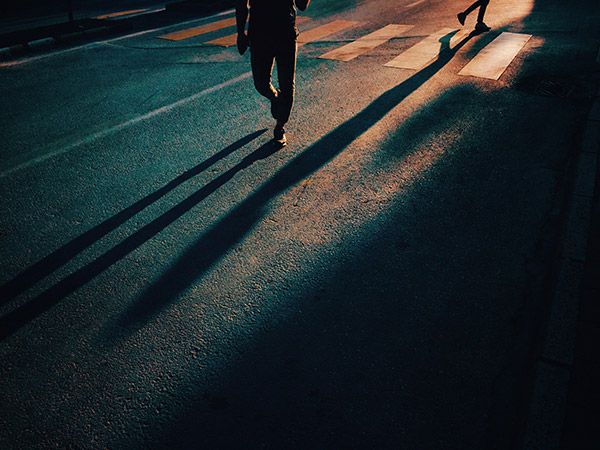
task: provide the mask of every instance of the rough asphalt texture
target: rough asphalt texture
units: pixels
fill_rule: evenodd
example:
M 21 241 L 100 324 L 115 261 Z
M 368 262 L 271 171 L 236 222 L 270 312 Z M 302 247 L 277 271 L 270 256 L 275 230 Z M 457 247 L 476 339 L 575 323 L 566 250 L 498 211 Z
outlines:
M 411 2 L 342 0 L 314 2 L 306 12 L 315 26 L 337 19 L 360 21 L 359 26 L 302 48 L 298 59 L 298 95 L 286 150 L 272 151 L 267 106 L 251 86 L 248 58 L 193 41 L 174 44 L 145 35 L 110 44 L 94 46 L 0 70 L 2 140 L 0 173 L 2 246 L 0 324 L 0 448 L 106 448 L 115 449 L 268 448 L 274 449 L 391 448 L 523 448 L 526 439 L 551 317 L 575 162 L 584 143 L 597 90 L 598 6 L 591 2 L 566 8 L 557 0 L 495 2 L 488 9 L 493 32 L 469 38 L 419 72 L 384 68 L 383 63 L 443 27 L 453 25 L 463 2 Z M 529 33 L 534 36 L 498 82 L 458 76 L 458 71 L 501 31 Z M 318 59 L 321 54 L 390 23 L 416 24 L 414 31 L 348 63 Z M 572 438 L 586 410 L 572 378 L 563 444 L 576 448 L 583 441 Z M 594 309 L 593 267 L 597 267 L 597 227 L 592 224 L 584 307 Z M 561 81 L 572 88 L 566 99 L 535 91 L 544 80 Z M 577 348 L 584 348 L 593 323 L 586 314 L 580 322 Z M 141 120 L 136 118 L 201 92 L 200 98 Z M 566 371 L 589 367 L 593 352 L 581 351 Z M 238 76 L 241 80 L 213 92 L 211 88 Z

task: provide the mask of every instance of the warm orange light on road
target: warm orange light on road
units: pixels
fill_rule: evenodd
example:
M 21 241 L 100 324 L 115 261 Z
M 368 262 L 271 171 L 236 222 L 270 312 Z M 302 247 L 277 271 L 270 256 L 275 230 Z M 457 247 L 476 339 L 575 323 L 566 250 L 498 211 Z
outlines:
M 233 26 L 237 23 L 234 17 L 233 17 L 202 26 L 179 31 L 160 36 L 158 36 L 159 38 L 174 41 L 178 41 L 201 35 L 210 32 Z
M 132 10 L 120 12 L 113 13 L 104 15 L 98 16 L 95 18 L 100 19 L 113 18 L 122 16 L 132 14 L 148 11 L 148 9 L 138 9 L 136 10 Z
M 300 46 L 310 42 L 316 41 L 321 39 L 326 36 L 340 31 L 351 26 L 358 24 L 358 22 L 354 21 L 339 20 L 335 20 L 329 23 L 312 29 L 301 33 L 298 39 L 298 45 Z
M 404 25 L 390 24 L 380 29 L 341 47 L 335 49 L 325 54 L 320 56 L 320 58 L 331 59 L 342 61 L 349 61 L 366 52 L 380 45 L 385 43 L 391 39 L 400 36 L 415 26 L 411 25 Z

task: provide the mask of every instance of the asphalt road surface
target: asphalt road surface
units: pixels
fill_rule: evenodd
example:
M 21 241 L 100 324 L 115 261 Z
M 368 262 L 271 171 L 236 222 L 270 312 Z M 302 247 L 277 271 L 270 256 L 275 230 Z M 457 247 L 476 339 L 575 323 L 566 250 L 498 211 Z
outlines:
M 462 28 L 455 17 L 469 1 L 448 0 L 313 0 L 298 28 L 305 39 L 298 53 L 297 94 L 285 149 L 273 149 L 269 104 L 254 91 L 248 55 L 240 56 L 235 48 L 210 42 L 234 34 L 231 12 L 0 63 L 0 246 L 0 449 L 450 449 L 521 448 L 531 391 L 531 360 L 544 328 L 547 285 L 569 159 L 579 139 L 594 87 L 586 75 L 598 56 L 598 3 L 551 0 L 492 0 L 485 18 L 492 31 L 473 35 L 474 13 Z M 386 27 L 385 38 L 357 40 Z

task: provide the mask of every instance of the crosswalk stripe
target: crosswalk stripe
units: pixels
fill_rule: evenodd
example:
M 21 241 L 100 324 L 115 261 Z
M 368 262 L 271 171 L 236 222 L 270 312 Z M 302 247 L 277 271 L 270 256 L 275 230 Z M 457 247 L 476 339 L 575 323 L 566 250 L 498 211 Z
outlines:
M 105 19 L 119 17 L 126 15 L 134 14 L 136 13 L 148 11 L 150 9 L 137 9 L 135 10 L 131 10 L 127 11 L 117 12 L 109 14 L 101 15 L 94 18 L 98 19 Z
M 498 80 L 502 74 L 533 35 L 503 32 L 482 50 L 460 71 L 459 75 L 477 77 Z M 444 28 L 427 37 L 385 64 L 388 67 L 419 70 L 429 63 L 445 50 L 453 48 L 471 32 L 466 29 Z M 388 41 L 405 33 L 415 25 L 390 24 L 382 28 L 322 55 L 318 58 L 349 61 Z M 298 46 L 313 42 L 358 24 L 358 21 L 335 20 L 326 24 L 302 32 L 298 38 Z M 233 17 L 202 26 L 158 36 L 160 38 L 175 41 L 186 39 L 235 25 L 237 20 Z M 211 45 L 229 47 L 236 44 L 237 33 L 206 42 Z M 297 24 L 310 20 L 307 16 L 297 17 Z M 138 10 L 125 12 L 121 14 L 136 12 Z
M 470 33 L 470 30 L 464 29 L 460 30 L 449 28 L 445 28 L 433 34 L 402 53 L 384 65 L 390 67 L 416 70 L 420 69 L 437 57 L 442 51 L 452 48 L 466 36 Z
M 413 27 L 412 25 L 402 25 L 390 24 L 385 27 L 358 39 L 348 44 L 321 55 L 320 58 L 331 59 L 342 61 L 349 61 L 366 52 L 380 45 L 397 36 L 401 35 Z
M 229 35 L 219 38 L 206 42 L 208 44 L 218 46 L 228 47 L 237 44 L 237 33 L 235 34 Z M 310 19 L 305 16 L 299 16 L 296 20 L 297 24 L 305 22 Z
M 406 8 L 411 8 L 415 6 L 419 5 L 425 2 L 427 0 L 418 0 L 406 6 Z
M 186 39 L 210 32 L 236 25 L 236 19 L 234 17 L 215 22 L 202 26 L 179 31 L 160 36 L 158 38 L 174 41 L 178 41 Z
M 503 32 L 474 57 L 459 73 L 459 75 L 471 76 L 496 80 L 498 80 L 502 74 L 533 35 Z
M 218 46 L 228 47 L 236 44 L 237 42 L 237 33 L 235 34 L 229 35 L 219 38 L 206 42 L 208 44 Z
M 300 33 L 298 40 L 298 45 L 300 46 L 305 44 L 311 42 L 317 41 L 327 36 L 335 33 L 347 28 L 355 25 L 359 23 L 354 21 L 336 20 L 331 22 Z

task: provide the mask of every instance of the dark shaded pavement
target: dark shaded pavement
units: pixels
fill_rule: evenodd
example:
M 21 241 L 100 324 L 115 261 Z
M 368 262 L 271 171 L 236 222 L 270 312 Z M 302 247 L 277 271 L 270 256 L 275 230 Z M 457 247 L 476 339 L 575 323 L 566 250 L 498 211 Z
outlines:
M 7 448 L 324 448 L 595 448 L 594 421 L 597 417 L 597 361 L 593 346 L 597 328 L 598 183 L 595 169 L 598 159 L 598 60 L 589 57 L 600 41 L 594 31 L 599 8 L 576 6 L 566 10 L 559 1 L 537 1 L 526 17 L 500 24 L 487 36 L 470 36 L 419 72 L 381 69 L 381 64 L 454 18 L 438 1 L 398 11 L 389 2 L 341 2 L 325 7 L 315 1 L 312 19 L 318 24 L 338 18 L 364 21 L 356 30 L 304 47 L 299 55 L 298 96 L 289 147 L 277 152 L 269 145 L 265 109 L 249 84 L 228 85 L 223 94 L 192 103 L 121 132 L 86 141 L 71 151 L 12 172 L 7 153 L 20 149 L 21 135 L 11 130 L 3 143 L 2 192 L 2 275 L 0 311 L 2 406 L 0 430 Z M 44 81 L 54 88 L 67 61 L 77 70 L 97 66 L 96 80 L 103 80 L 103 71 L 139 65 L 139 72 L 124 72 L 121 105 L 136 104 L 133 85 L 147 98 L 153 89 L 181 91 L 150 108 L 159 108 L 249 70 L 232 50 L 216 51 L 194 44 L 172 48 L 147 37 L 122 46 L 104 46 L 70 56 L 0 72 L 7 82 L 24 84 L 42 66 L 41 80 L 29 84 L 34 96 Z M 531 32 L 535 39 L 498 83 L 454 76 L 458 70 L 502 31 Z M 424 27 L 347 65 L 315 57 L 384 23 L 375 18 Z M 541 96 L 535 89 L 546 79 L 568 81 L 573 88 L 567 98 Z M 561 298 L 564 268 L 574 266 L 574 288 Z M 579 315 L 576 346 L 571 341 L 570 316 Z M 80 81 L 78 87 L 90 97 L 95 95 L 93 83 Z M 495 19 L 511 14 L 498 4 Z M 576 250 L 583 236 L 588 254 Z M 61 118 L 47 114 L 45 120 L 60 124 Z

